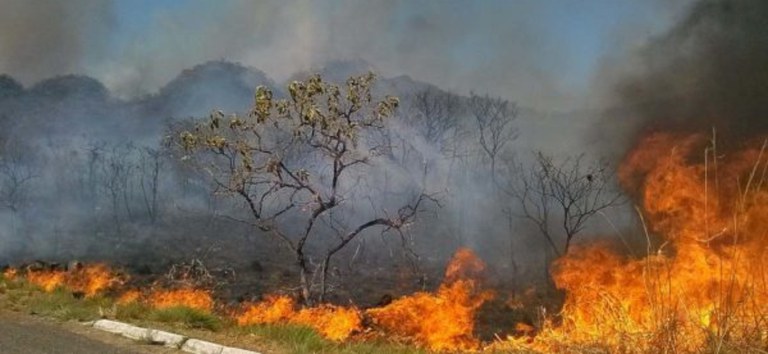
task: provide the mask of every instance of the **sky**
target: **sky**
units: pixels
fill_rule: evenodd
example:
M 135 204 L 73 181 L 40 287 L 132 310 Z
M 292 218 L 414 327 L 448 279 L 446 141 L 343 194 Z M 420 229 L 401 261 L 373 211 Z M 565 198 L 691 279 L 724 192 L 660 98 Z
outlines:
M 65 2 L 50 0 L 0 0 L 0 72 L 12 75 L 26 85 L 54 75 L 75 73 L 93 76 L 105 83 L 117 96 L 126 97 L 152 93 L 184 69 L 209 60 L 226 59 L 260 69 L 278 81 L 286 80 L 294 72 L 318 66 L 327 61 L 341 59 L 364 59 L 385 76 L 407 75 L 461 93 L 472 91 L 501 96 L 541 110 L 577 110 L 593 97 L 594 80 L 607 64 L 617 61 L 653 36 L 664 32 L 682 13 L 690 1 L 574 0 L 433 0 L 324 0 L 320 1 L 300 0 L 255 1 L 241 0 L 72 0 Z

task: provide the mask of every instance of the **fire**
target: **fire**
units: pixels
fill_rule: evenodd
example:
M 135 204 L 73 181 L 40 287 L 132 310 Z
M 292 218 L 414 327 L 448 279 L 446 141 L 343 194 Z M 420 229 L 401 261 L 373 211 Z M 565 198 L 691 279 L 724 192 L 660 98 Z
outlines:
M 66 287 L 76 292 L 81 292 L 87 297 L 92 297 L 103 292 L 108 289 L 122 284 L 124 281 L 120 276 L 115 275 L 109 267 L 103 264 L 92 264 L 82 266 L 70 271 L 67 275 L 66 280 Z
M 339 341 L 347 339 L 354 333 L 362 329 L 362 320 L 360 311 L 353 307 L 344 307 L 329 305 L 322 305 L 317 307 L 301 309 L 291 320 L 293 323 L 310 326 L 316 330 L 322 335 L 331 340 Z
M 279 296 L 271 295 L 261 302 L 247 306 L 246 310 L 236 318 L 238 325 L 242 326 L 256 324 L 271 324 L 288 321 L 294 316 L 296 304 L 294 300 L 287 296 Z
M 367 313 L 375 324 L 387 332 L 413 340 L 434 350 L 465 350 L 478 348 L 479 343 L 473 334 L 476 310 L 493 295 L 489 292 L 480 290 L 477 277 L 484 270 L 484 264 L 469 249 L 461 249 L 454 256 L 447 268 L 444 282 L 435 294 L 421 292 L 399 299 L 384 307 L 368 310 Z
M 118 297 L 117 302 L 116 300 L 117 304 L 124 305 L 135 303 L 139 302 L 141 298 L 141 292 L 137 290 L 128 290 Z
M 768 183 L 766 177 L 768 152 L 758 145 L 721 158 L 711 150 L 705 150 L 706 140 L 700 135 L 680 136 L 658 133 L 649 136 L 627 155 L 619 173 L 622 186 L 637 199 L 650 233 L 662 240 L 662 245 L 639 258 L 624 257 L 605 244 L 577 248 L 555 263 L 552 273 L 556 286 L 566 292 L 561 325 L 550 324 L 541 329 L 531 345 L 512 338 L 511 343 L 544 351 L 563 351 L 585 345 L 598 345 L 620 352 L 697 352 L 711 344 L 732 339 L 757 341 L 763 347 L 768 340 L 762 320 L 768 312 L 768 277 L 763 260 L 768 250 Z
M 492 297 L 491 293 L 480 289 L 479 279 L 486 266 L 467 248 L 458 251 L 447 268 L 443 285 L 434 294 L 423 292 L 399 299 L 384 307 L 371 309 L 363 312 L 354 307 L 347 307 L 324 305 L 296 310 L 298 305 L 288 296 L 270 296 L 258 303 L 247 305 L 245 309 L 236 319 L 239 326 L 259 324 L 292 323 L 311 327 L 327 338 L 338 341 L 344 340 L 363 329 L 363 316 L 367 316 L 377 327 L 388 333 L 411 340 L 435 350 L 450 350 L 475 349 L 479 347 L 479 342 L 473 335 L 476 310 L 485 302 Z
M 32 271 L 27 273 L 26 277 L 29 282 L 36 285 L 40 287 L 47 292 L 51 292 L 58 288 L 62 287 L 65 282 L 65 272 L 57 270 L 53 270 L 49 271 Z
M 336 341 L 345 340 L 354 333 L 362 329 L 362 319 L 360 311 L 352 306 L 348 308 L 330 305 L 323 305 L 316 307 L 302 309 L 297 311 L 295 301 L 288 296 L 267 296 L 264 301 L 247 306 L 245 311 L 236 318 L 238 325 L 242 326 L 260 324 L 291 323 L 311 327 L 327 338 Z
M 31 283 L 41 287 L 45 292 L 51 292 L 58 288 L 63 288 L 69 291 L 82 294 L 86 297 L 92 297 L 102 293 L 110 289 L 120 285 L 124 282 L 124 277 L 116 274 L 106 264 L 91 264 L 76 267 L 67 271 L 61 270 L 28 270 L 25 276 L 27 280 Z
M 182 289 L 162 290 L 157 290 L 152 292 L 148 298 L 148 304 L 155 308 L 160 309 L 175 307 L 186 307 L 208 312 L 212 311 L 214 306 L 214 301 L 210 291 L 206 290 L 189 288 L 180 288 Z
M 18 270 L 15 268 L 7 268 L 3 273 L 3 278 L 7 280 L 11 280 L 12 281 L 17 279 L 18 274 Z

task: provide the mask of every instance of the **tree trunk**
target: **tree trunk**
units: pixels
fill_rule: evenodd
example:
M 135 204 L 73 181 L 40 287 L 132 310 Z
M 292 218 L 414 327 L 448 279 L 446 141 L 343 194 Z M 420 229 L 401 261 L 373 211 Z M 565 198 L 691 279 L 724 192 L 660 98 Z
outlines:
M 311 293 L 311 284 L 309 278 L 309 272 L 307 268 L 306 262 L 303 255 L 299 255 L 298 263 L 300 270 L 300 279 L 301 295 L 301 299 L 304 304 L 310 305 L 312 304 Z
M 325 300 L 324 297 L 326 293 L 327 287 L 326 288 L 327 280 L 328 269 L 330 261 L 332 255 L 328 254 L 324 260 L 323 265 L 321 271 L 322 272 L 321 277 L 321 286 L 319 294 L 319 302 L 321 303 Z

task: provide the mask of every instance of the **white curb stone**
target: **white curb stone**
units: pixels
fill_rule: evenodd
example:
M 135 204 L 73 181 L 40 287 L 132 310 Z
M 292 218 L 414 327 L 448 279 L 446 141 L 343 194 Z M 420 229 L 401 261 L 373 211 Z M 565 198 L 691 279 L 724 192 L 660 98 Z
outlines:
M 221 354 L 225 348 L 224 346 L 217 344 L 196 339 L 190 339 L 185 342 L 181 348 L 182 351 L 195 354 Z
M 260 354 L 258 352 L 223 346 L 218 344 L 196 339 L 188 339 L 184 336 L 178 334 L 152 329 L 143 328 L 120 322 L 108 320 L 99 320 L 92 323 L 92 327 L 108 332 L 121 335 L 130 339 L 148 341 L 160 344 L 170 348 L 180 348 L 182 351 L 194 354 Z
M 221 353 L 222 354 L 260 354 L 260 353 L 252 351 L 236 348 L 229 347 L 225 347 Z
M 99 320 L 94 323 L 92 327 L 99 329 L 112 333 L 119 334 L 125 337 L 136 340 L 145 340 L 149 339 L 149 330 L 144 328 L 138 327 L 123 323 L 114 321 L 106 320 Z
M 184 336 L 177 334 L 163 331 L 159 330 L 149 329 L 148 334 L 148 339 L 155 343 L 162 343 L 166 347 L 179 349 L 183 343 L 187 338 Z

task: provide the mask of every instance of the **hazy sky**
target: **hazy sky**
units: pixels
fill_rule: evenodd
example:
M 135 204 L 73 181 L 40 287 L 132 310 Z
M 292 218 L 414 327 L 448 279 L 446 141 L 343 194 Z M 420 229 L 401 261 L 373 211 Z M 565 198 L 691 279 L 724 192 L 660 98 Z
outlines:
M 548 110 L 574 109 L 591 96 L 592 81 L 608 57 L 615 59 L 671 25 L 690 1 L 671 2 L 659 0 L 498 0 L 460 1 L 438 0 L 325 1 L 293 0 L 263 1 L 227 0 L 216 1 L 198 0 L 0 0 L 0 71 L 13 75 L 27 85 L 48 76 L 73 72 L 95 76 L 120 95 L 127 96 L 152 92 L 186 68 L 212 59 L 228 59 L 261 69 L 277 80 L 284 80 L 293 72 L 336 59 L 365 59 L 386 76 L 405 74 L 463 93 L 471 90 L 505 96 L 527 106 Z

